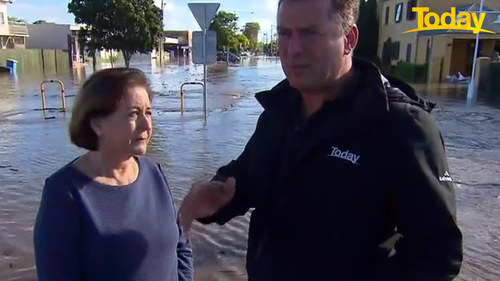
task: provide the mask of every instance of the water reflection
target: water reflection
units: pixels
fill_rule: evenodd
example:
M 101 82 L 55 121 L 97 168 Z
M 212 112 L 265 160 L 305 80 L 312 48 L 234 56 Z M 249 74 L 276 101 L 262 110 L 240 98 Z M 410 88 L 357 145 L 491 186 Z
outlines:
M 202 67 L 192 65 L 185 59 L 177 59 L 164 67 L 135 60 L 133 66 L 141 68 L 150 78 L 155 95 L 154 132 L 149 155 L 165 165 L 177 202 L 183 197 L 191 183 L 202 178 L 209 178 L 216 168 L 239 154 L 254 128 L 256 119 L 262 110 L 252 96 L 256 92 L 268 89 L 283 78 L 280 63 L 274 58 L 248 58 L 240 66 L 230 67 L 226 73 L 210 73 L 208 86 L 210 115 L 207 121 L 203 121 L 201 88 L 186 88 L 186 113 L 180 116 L 179 84 L 189 81 L 202 81 Z M 32 227 L 44 179 L 62 165 L 82 152 L 70 145 L 66 129 L 69 115 L 55 111 L 44 114 L 40 110 L 41 104 L 39 86 L 45 75 L 21 76 L 16 79 L 6 76 L 0 76 L 0 161 L 0 280 L 34 280 L 32 252 Z M 460 224 L 465 234 L 466 259 L 460 280 L 499 280 L 500 274 L 494 270 L 500 268 L 500 226 L 498 222 L 500 193 L 500 152 L 499 111 L 479 101 L 474 109 L 465 109 L 463 97 L 463 89 L 426 91 L 429 98 L 439 103 L 434 114 L 442 127 L 453 175 L 458 184 L 457 194 Z M 193 228 L 198 281 L 226 277 L 230 280 L 244 280 L 244 261 L 248 216 L 243 216 L 224 227 L 213 226 L 203 227 L 197 225 Z M 68 106 L 71 102 L 78 87 L 93 70 L 86 68 L 69 75 L 49 77 L 62 80 L 66 86 Z M 57 107 L 60 102 L 58 88 L 54 85 L 47 85 L 47 103 Z M 47 115 L 55 118 L 44 119 Z

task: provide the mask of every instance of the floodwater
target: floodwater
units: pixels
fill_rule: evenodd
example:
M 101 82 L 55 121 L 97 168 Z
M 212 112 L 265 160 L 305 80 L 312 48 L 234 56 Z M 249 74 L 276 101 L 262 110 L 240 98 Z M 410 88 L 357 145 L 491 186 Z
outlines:
M 187 64 L 187 59 L 176 60 L 163 68 L 140 62 L 133 65 L 143 70 L 150 78 L 155 92 L 154 107 L 155 130 L 149 154 L 166 166 L 177 202 L 181 200 L 192 183 L 197 180 L 209 178 L 217 168 L 239 154 L 252 132 L 261 109 L 253 97 L 253 93 L 270 88 L 284 77 L 279 64 L 276 59 L 261 59 L 246 60 L 241 66 L 232 67 L 226 72 L 210 74 L 208 86 L 210 115 L 207 121 L 203 121 L 202 104 L 202 92 L 200 86 L 186 86 L 185 114 L 180 113 L 179 87 L 182 82 L 202 80 L 202 68 Z M 35 280 L 32 244 L 32 228 L 45 178 L 82 152 L 70 145 L 66 131 L 69 113 L 64 114 L 54 110 L 44 115 L 40 110 L 41 104 L 39 88 L 43 76 L 29 75 L 15 79 L 0 76 L 0 280 Z M 457 194 L 459 222 L 464 232 L 466 258 L 459 280 L 500 280 L 500 125 L 500 110 L 478 102 L 472 110 L 464 108 L 464 89 L 430 90 L 427 97 L 439 103 L 434 115 L 441 125 L 446 143 L 452 175 L 457 183 Z M 244 264 L 248 215 L 236 219 L 224 227 L 194 225 L 193 240 L 195 252 L 196 280 L 245 280 Z M 89 71 L 61 77 L 48 77 L 61 79 L 66 86 L 67 102 L 70 106 L 77 89 Z M 59 89 L 54 85 L 46 85 L 47 107 L 60 108 Z

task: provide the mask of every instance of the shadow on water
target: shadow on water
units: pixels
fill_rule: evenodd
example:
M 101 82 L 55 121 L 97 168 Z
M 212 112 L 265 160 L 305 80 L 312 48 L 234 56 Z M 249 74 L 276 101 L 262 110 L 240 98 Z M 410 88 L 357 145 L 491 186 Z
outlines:
M 174 197 L 178 203 L 194 181 L 209 178 L 217 168 L 239 154 L 254 129 L 256 120 L 262 109 L 252 97 L 253 93 L 270 88 L 284 77 L 279 62 L 273 58 L 249 58 L 238 66 L 231 66 L 226 73 L 210 73 L 208 80 L 209 106 L 210 116 L 205 123 L 202 112 L 202 88 L 186 87 L 186 113 L 180 114 L 179 88 L 181 83 L 191 81 L 202 81 L 202 67 L 190 65 L 186 59 L 175 59 L 164 67 L 152 65 L 147 61 L 135 61 L 133 66 L 142 69 L 150 79 L 155 92 L 154 107 L 155 130 L 148 154 L 165 166 L 173 188 Z M 0 78 L 0 163 L 0 280 L 35 280 L 32 252 L 32 228 L 44 179 L 83 151 L 71 146 L 65 129 L 72 110 L 65 114 L 55 111 L 46 114 L 54 119 L 45 119 L 41 109 L 39 85 L 44 76 L 29 75 L 16 79 L 6 76 Z M 500 268 L 500 224 L 498 220 L 499 214 L 500 188 L 496 183 L 500 182 L 500 129 L 500 111 L 480 102 L 474 108 L 466 109 L 459 89 L 445 91 L 429 90 L 426 97 L 439 103 L 434 114 L 441 126 L 446 143 L 452 173 L 457 183 L 458 217 L 465 236 L 466 261 L 459 280 L 499 280 L 500 276 L 494 269 Z M 195 225 L 192 237 L 195 249 L 196 280 L 244 280 L 244 262 L 249 214 L 234 220 L 224 227 Z M 87 68 L 71 75 L 57 77 L 66 85 L 67 101 L 70 106 L 79 85 L 91 71 Z M 60 106 L 59 91 L 56 85 L 46 85 L 48 107 Z

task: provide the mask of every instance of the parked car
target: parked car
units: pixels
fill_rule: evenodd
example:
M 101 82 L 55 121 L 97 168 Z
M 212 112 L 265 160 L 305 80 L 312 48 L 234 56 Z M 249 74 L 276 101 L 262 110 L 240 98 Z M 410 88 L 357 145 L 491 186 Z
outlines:
M 231 52 L 218 52 L 217 55 L 217 61 L 222 61 L 232 63 L 239 63 L 241 62 L 241 58 L 235 54 Z

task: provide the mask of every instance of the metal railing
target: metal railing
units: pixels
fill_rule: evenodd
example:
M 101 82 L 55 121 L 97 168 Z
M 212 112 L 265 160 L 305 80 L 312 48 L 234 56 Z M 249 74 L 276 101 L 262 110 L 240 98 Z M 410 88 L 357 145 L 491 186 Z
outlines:
M 17 35 L 24 36 L 28 35 L 28 28 L 26 23 L 13 21 L 8 21 L 9 30 L 9 34 L 12 35 Z
M 199 85 L 203 87 L 204 87 L 204 84 L 201 82 L 185 82 L 181 84 L 180 89 L 181 108 L 181 114 L 183 114 L 184 110 L 184 95 L 185 95 L 184 91 L 184 87 L 187 85 Z M 207 109 L 208 108 L 204 107 L 204 113 L 206 117 L 207 115 Z
M 53 108 L 47 108 L 46 105 L 45 89 L 44 86 L 47 83 L 56 83 L 58 84 L 60 88 L 61 108 L 54 108 L 63 112 L 67 112 L 66 111 L 65 88 L 63 82 L 59 80 L 55 79 L 47 80 L 42 81 L 40 85 L 40 89 L 42 104 L 42 109 L 43 111 L 48 110 Z

